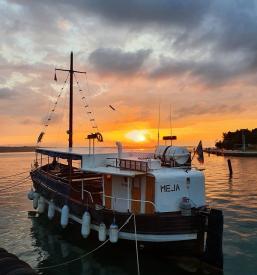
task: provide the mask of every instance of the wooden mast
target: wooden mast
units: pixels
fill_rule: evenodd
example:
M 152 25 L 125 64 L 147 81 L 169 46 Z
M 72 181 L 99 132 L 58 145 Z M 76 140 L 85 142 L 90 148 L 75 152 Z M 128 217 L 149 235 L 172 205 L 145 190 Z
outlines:
M 74 74 L 73 67 L 73 52 L 71 52 L 70 59 L 70 89 L 69 112 L 69 148 L 72 148 L 73 146 L 73 72 Z
M 70 76 L 70 91 L 69 108 L 69 128 L 68 132 L 69 136 L 69 148 L 72 148 L 73 146 L 73 79 L 74 73 L 79 73 L 86 74 L 86 72 L 81 71 L 77 71 L 73 69 L 73 53 L 71 50 L 70 59 L 70 69 L 59 69 L 57 68 L 54 70 L 58 71 L 62 71 L 69 72 Z

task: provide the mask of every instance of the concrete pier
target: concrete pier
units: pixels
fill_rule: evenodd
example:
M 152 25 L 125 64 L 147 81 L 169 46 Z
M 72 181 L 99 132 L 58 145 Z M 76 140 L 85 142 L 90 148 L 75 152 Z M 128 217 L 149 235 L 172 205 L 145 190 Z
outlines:
M 213 148 L 205 148 L 204 151 L 205 152 L 209 154 L 215 154 L 219 156 L 227 156 L 244 157 L 257 157 L 257 151 L 250 151 L 232 150 L 225 150 Z

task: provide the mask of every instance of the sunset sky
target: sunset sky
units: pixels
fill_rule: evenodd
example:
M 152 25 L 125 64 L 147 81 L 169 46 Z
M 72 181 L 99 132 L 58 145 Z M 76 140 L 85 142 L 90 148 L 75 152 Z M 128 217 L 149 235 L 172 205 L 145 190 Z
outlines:
M 105 139 L 104 146 L 114 145 L 116 140 L 122 141 L 126 146 L 156 145 L 158 120 L 158 106 L 161 105 L 160 126 L 161 136 L 170 134 L 170 105 L 172 133 L 178 136 L 177 145 L 196 145 L 201 138 L 204 146 L 213 146 L 216 140 L 221 138 L 223 131 L 257 127 L 257 1 L 203 0 L 132 0 L 128 1 L 114 0 L 60 0 L 56 1 L 16 0 L 0 0 L 0 116 L 1 126 L 0 145 L 34 145 L 54 105 L 67 73 L 57 72 L 58 83 L 54 81 L 54 68 L 68 68 L 70 52 L 74 51 L 74 66 L 76 70 L 86 71 L 88 75 L 77 75 L 81 90 L 74 84 L 75 107 L 74 112 L 75 135 L 74 142 L 77 146 L 86 145 L 85 136 L 92 131 L 90 119 L 94 118 Z M 68 82 L 58 101 L 55 111 L 47 129 L 42 146 L 64 145 L 67 140 Z M 82 100 L 83 95 L 89 107 L 83 107 Z M 88 117 L 86 112 L 91 112 Z

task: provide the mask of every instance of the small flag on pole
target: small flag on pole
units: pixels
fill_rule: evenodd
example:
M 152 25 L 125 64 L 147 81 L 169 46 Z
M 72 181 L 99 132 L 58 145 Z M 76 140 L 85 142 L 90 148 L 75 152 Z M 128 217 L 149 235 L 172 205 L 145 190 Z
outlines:
M 202 141 L 200 141 L 195 151 L 195 152 L 197 155 L 197 159 L 202 165 L 204 162 L 204 156 L 203 152 Z
M 55 71 L 54 81 L 58 82 L 57 81 L 57 79 L 56 70 Z

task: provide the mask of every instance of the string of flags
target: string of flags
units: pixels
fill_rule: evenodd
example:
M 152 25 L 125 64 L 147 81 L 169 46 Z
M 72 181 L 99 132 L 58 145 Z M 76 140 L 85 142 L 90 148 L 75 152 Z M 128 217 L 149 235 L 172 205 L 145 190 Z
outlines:
M 114 111 L 116 111 L 116 109 L 111 105 L 108 106 Z
M 48 112 L 48 115 L 46 120 L 44 126 L 43 130 L 41 131 L 37 139 L 37 147 L 42 140 L 46 132 L 47 127 L 48 127 L 50 122 L 52 119 L 53 114 L 55 111 L 58 104 L 58 102 L 60 98 L 67 83 L 68 78 L 69 74 L 67 74 L 67 76 L 62 87 L 61 87 L 60 91 L 57 96 L 56 100 L 53 105 L 50 112 Z M 54 80 L 57 81 L 56 74 Z
M 84 108 L 86 112 L 87 117 L 88 115 L 89 120 L 91 123 L 92 128 L 97 130 L 98 132 L 99 130 L 99 129 L 96 123 L 96 121 L 94 117 L 93 111 L 91 110 L 90 109 L 90 108 L 85 96 L 84 95 L 78 80 L 76 77 L 76 74 L 74 74 L 74 76 L 76 83 L 78 87 L 79 93 L 81 94 L 81 98 L 83 105 Z

